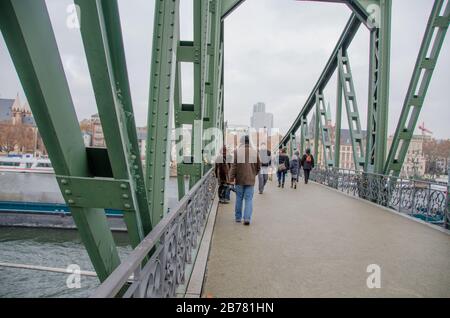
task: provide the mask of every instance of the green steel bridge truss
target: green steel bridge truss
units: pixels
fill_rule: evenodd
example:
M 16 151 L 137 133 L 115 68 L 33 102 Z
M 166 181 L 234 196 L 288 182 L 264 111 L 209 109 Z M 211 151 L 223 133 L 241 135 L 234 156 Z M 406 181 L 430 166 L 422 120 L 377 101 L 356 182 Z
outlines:
M 193 0 L 194 41 L 180 41 L 179 0 L 155 0 L 155 8 L 148 117 L 148 130 L 145 168 L 141 165 L 117 0 L 74 0 L 83 13 L 80 28 L 97 106 L 106 142 L 107 149 L 86 148 L 83 142 L 72 99 L 46 5 L 44 0 L 1 0 L 0 5 L 0 28 L 54 167 L 59 186 L 100 280 L 104 281 L 121 262 L 104 211 L 105 207 L 122 210 L 132 246 L 136 247 L 168 212 L 166 186 L 169 175 L 172 121 L 177 129 L 189 124 L 193 129 L 191 144 L 194 158 L 187 159 L 177 150 L 183 161 L 177 166 L 179 199 L 185 196 L 185 176 L 189 176 L 189 185 L 192 189 L 211 168 L 202 161 L 202 150 L 205 145 L 197 142 L 208 128 L 224 129 L 224 20 L 244 0 Z M 450 4 L 442 0 L 435 0 L 391 148 L 387 150 L 387 129 L 389 89 L 391 16 L 391 0 L 305 0 L 310 1 L 339 2 L 347 5 L 353 12 L 319 79 L 291 127 L 279 144 L 302 151 L 314 141 L 314 154 L 319 154 L 319 138 L 323 148 L 323 166 L 339 167 L 340 132 L 343 101 L 345 105 L 354 155 L 355 168 L 374 173 L 398 175 L 406 155 L 449 24 Z M 362 23 L 370 33 L 370 61 L 367 136 L 364 145 L 358 107 L 347 50 Z M 327 115 L 323 91 L 336 70 L 338 80 L 336 108 L 336 132 L 334 150 L 326 123 Z M 182 104 L 181 63 L 192 63 L 194 70 L 194 104 Z M 315 136 L 309 134 L 307 116 L 315 111 Z M 184 136 L 176 136 L 179 142 Z

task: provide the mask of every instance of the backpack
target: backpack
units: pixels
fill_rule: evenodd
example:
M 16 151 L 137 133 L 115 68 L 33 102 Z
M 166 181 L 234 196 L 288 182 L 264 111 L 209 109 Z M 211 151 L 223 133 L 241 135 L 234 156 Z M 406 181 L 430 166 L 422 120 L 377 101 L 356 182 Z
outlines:
M 306 160 L 307 163 L 311 163 L 312 161 L 312 156 L 311 155 L 307 155 Z

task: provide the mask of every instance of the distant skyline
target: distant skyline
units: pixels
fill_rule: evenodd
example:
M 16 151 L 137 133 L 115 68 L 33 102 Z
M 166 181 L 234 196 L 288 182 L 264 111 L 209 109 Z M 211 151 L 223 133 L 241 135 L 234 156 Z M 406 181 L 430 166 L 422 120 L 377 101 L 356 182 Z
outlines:
M 245 124 L 252 115 L 253 105 L 259 101 L 265 102 L 267 112 L 274 114 L 274 126 L 285 132 L 303 106 L 332 51 L 350 15 L 350 11 L 344 4 L 330 3 L 301 2 L 286 0 L 247 0 L 225 21 L 225 119 L 230 124 Z M 397 0 L 393 2 L 389 126 L 389 136 L 394 133 L 433 2 L 420 0 Z M 146 126 L 150 72 L 154 0 L 118 0 L 123 29 L 125 46 L 133 103 L 138 126 Z M 68 17 L 67 7 L 74 2 L 70 0 L 46 0 L 79 120 L 86 118 L 97 112 L 79 30 L 67 28 L 66 21 Z M 448 123 L 450 116 L 450 99 L 448 88 L 450 81 L 450 35 L 447 34 L 419 121 L 432 130 L 436 138 L 450 138 Z M 349 55 L 355 82 L 358 103 L 362 125 L 365 130 L 367 109 L 369 40 L 367 28 L 361 27 L 349 49 Z M 0 38 L 0 98 L 14 98 L 18 92 L 22 102 L 26 100 L 2 36 Z M 192 39 L 193 28 L 189 19 L 192 15 L 192 0 L 181 0 L 182 40 Z M 186 81 L 193 78 L 192 67 L 183 66 L 183 102 L 192 101 L 192 82 Z M 336 81 L 334 76 L 324 93 L 327 102 L 331 102 L 331 113 L 335 122 Z M 344 110 L 343 119 L 343 129 L 348 127 Z

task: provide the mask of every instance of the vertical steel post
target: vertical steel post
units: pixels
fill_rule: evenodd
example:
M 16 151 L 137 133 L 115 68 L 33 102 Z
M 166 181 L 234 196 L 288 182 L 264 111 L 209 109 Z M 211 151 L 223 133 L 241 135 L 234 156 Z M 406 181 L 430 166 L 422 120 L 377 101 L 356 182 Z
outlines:
M 149 207 L 154 227 L 161 220 L 167 211 L 167 203 L 166 186 L 169 176 L 169 166 L 171 147 L 172 121 L 172 114 L 174 106 L 174 99 L 178 42 L 179 36 L 178 32 L 179 18 L 179 0 L 164 1 L 156 0 L 155 5 L 154 32 L 153 36 L 152 59 L 149 101 L 147 146 L 146 155 L 146 177 L 148 193 Z
M 314 125 L 314 155 L 316 162 L 316 163 L 319 167 L 319 144 L 320 124 L 320 108 L 319 104 L 320 100 L 319 97 L 321 93 L 322 95 L 322 91 L 317 91 L 316 94 L 315 116 Z
M 383 174 L 386 154 L 388 119 L 389 101 L 390 56 L 391 24 L 391 0 L 380 0 L 380 22 L 371 30 L 370 41 L 370 64 L 369 87 L 368 122 L 365 171 Z
M 300 154 L 302 157 L 303 153 L 304 155 L 305 149 L 306 133 L 307 129 L 306 127 L 307 123 L 306 119 L 303 115 L 301 123 L 300 147 Z
M 178 198 L 180 201 L 185 195 L 185 176 L 182 172 L 182 167 L 184 159 L 184 137 L 183 124 L 181 120 L 182 114 L 182 100 L 181 67 L 180 62 L 176 61 L 175 82 L 174 104 L 175 112 L 175 126 L 176 130 L 175 139 L 176 144 L 177 176 Z
M 339 73 L 339 68 L 337 71 L 337 91 L 336 114 L 335 137 L 334 161 L 335 160 L 334 166 L 339 169 L 340 165 L 340 156 L 341 138 L 341 134 L 342 112 L 342 97 L 343 87 L 341 77 Z

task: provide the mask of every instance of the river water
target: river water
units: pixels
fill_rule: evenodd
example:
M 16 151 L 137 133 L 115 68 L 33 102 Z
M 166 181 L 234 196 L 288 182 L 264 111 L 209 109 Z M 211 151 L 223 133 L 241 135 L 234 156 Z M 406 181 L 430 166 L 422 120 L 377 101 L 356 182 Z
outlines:
M 86 251 L 76 230 L 37 229 L 0 227 L 0 262 L 60 268 L 66 268 L 70 265 L 76 264 L 84 271 L 94 271 Z M 100 283 L 96 277 L 82 276 L 80 289 L 68 289 L 66 282 L 69 274 L 39 271 L 26 269 L 6 268 L 0 266 L 0 298 L 15 297 L 88 297 Z M 59 190 L 53 175 L 44 175 L 38 176 L 30 174 L 0 174 L 0 200 L 22 200 L 38 202 L 47 201 L 50 197 L 55 203 L 59 201 Z M 127 256 L 132 251 L 126 233 L 113 233 L 121 259 Z M 173 207 L 177 201 L 176 178 L 171 178 L 168 184 L 169 202 L 169 207 Z

